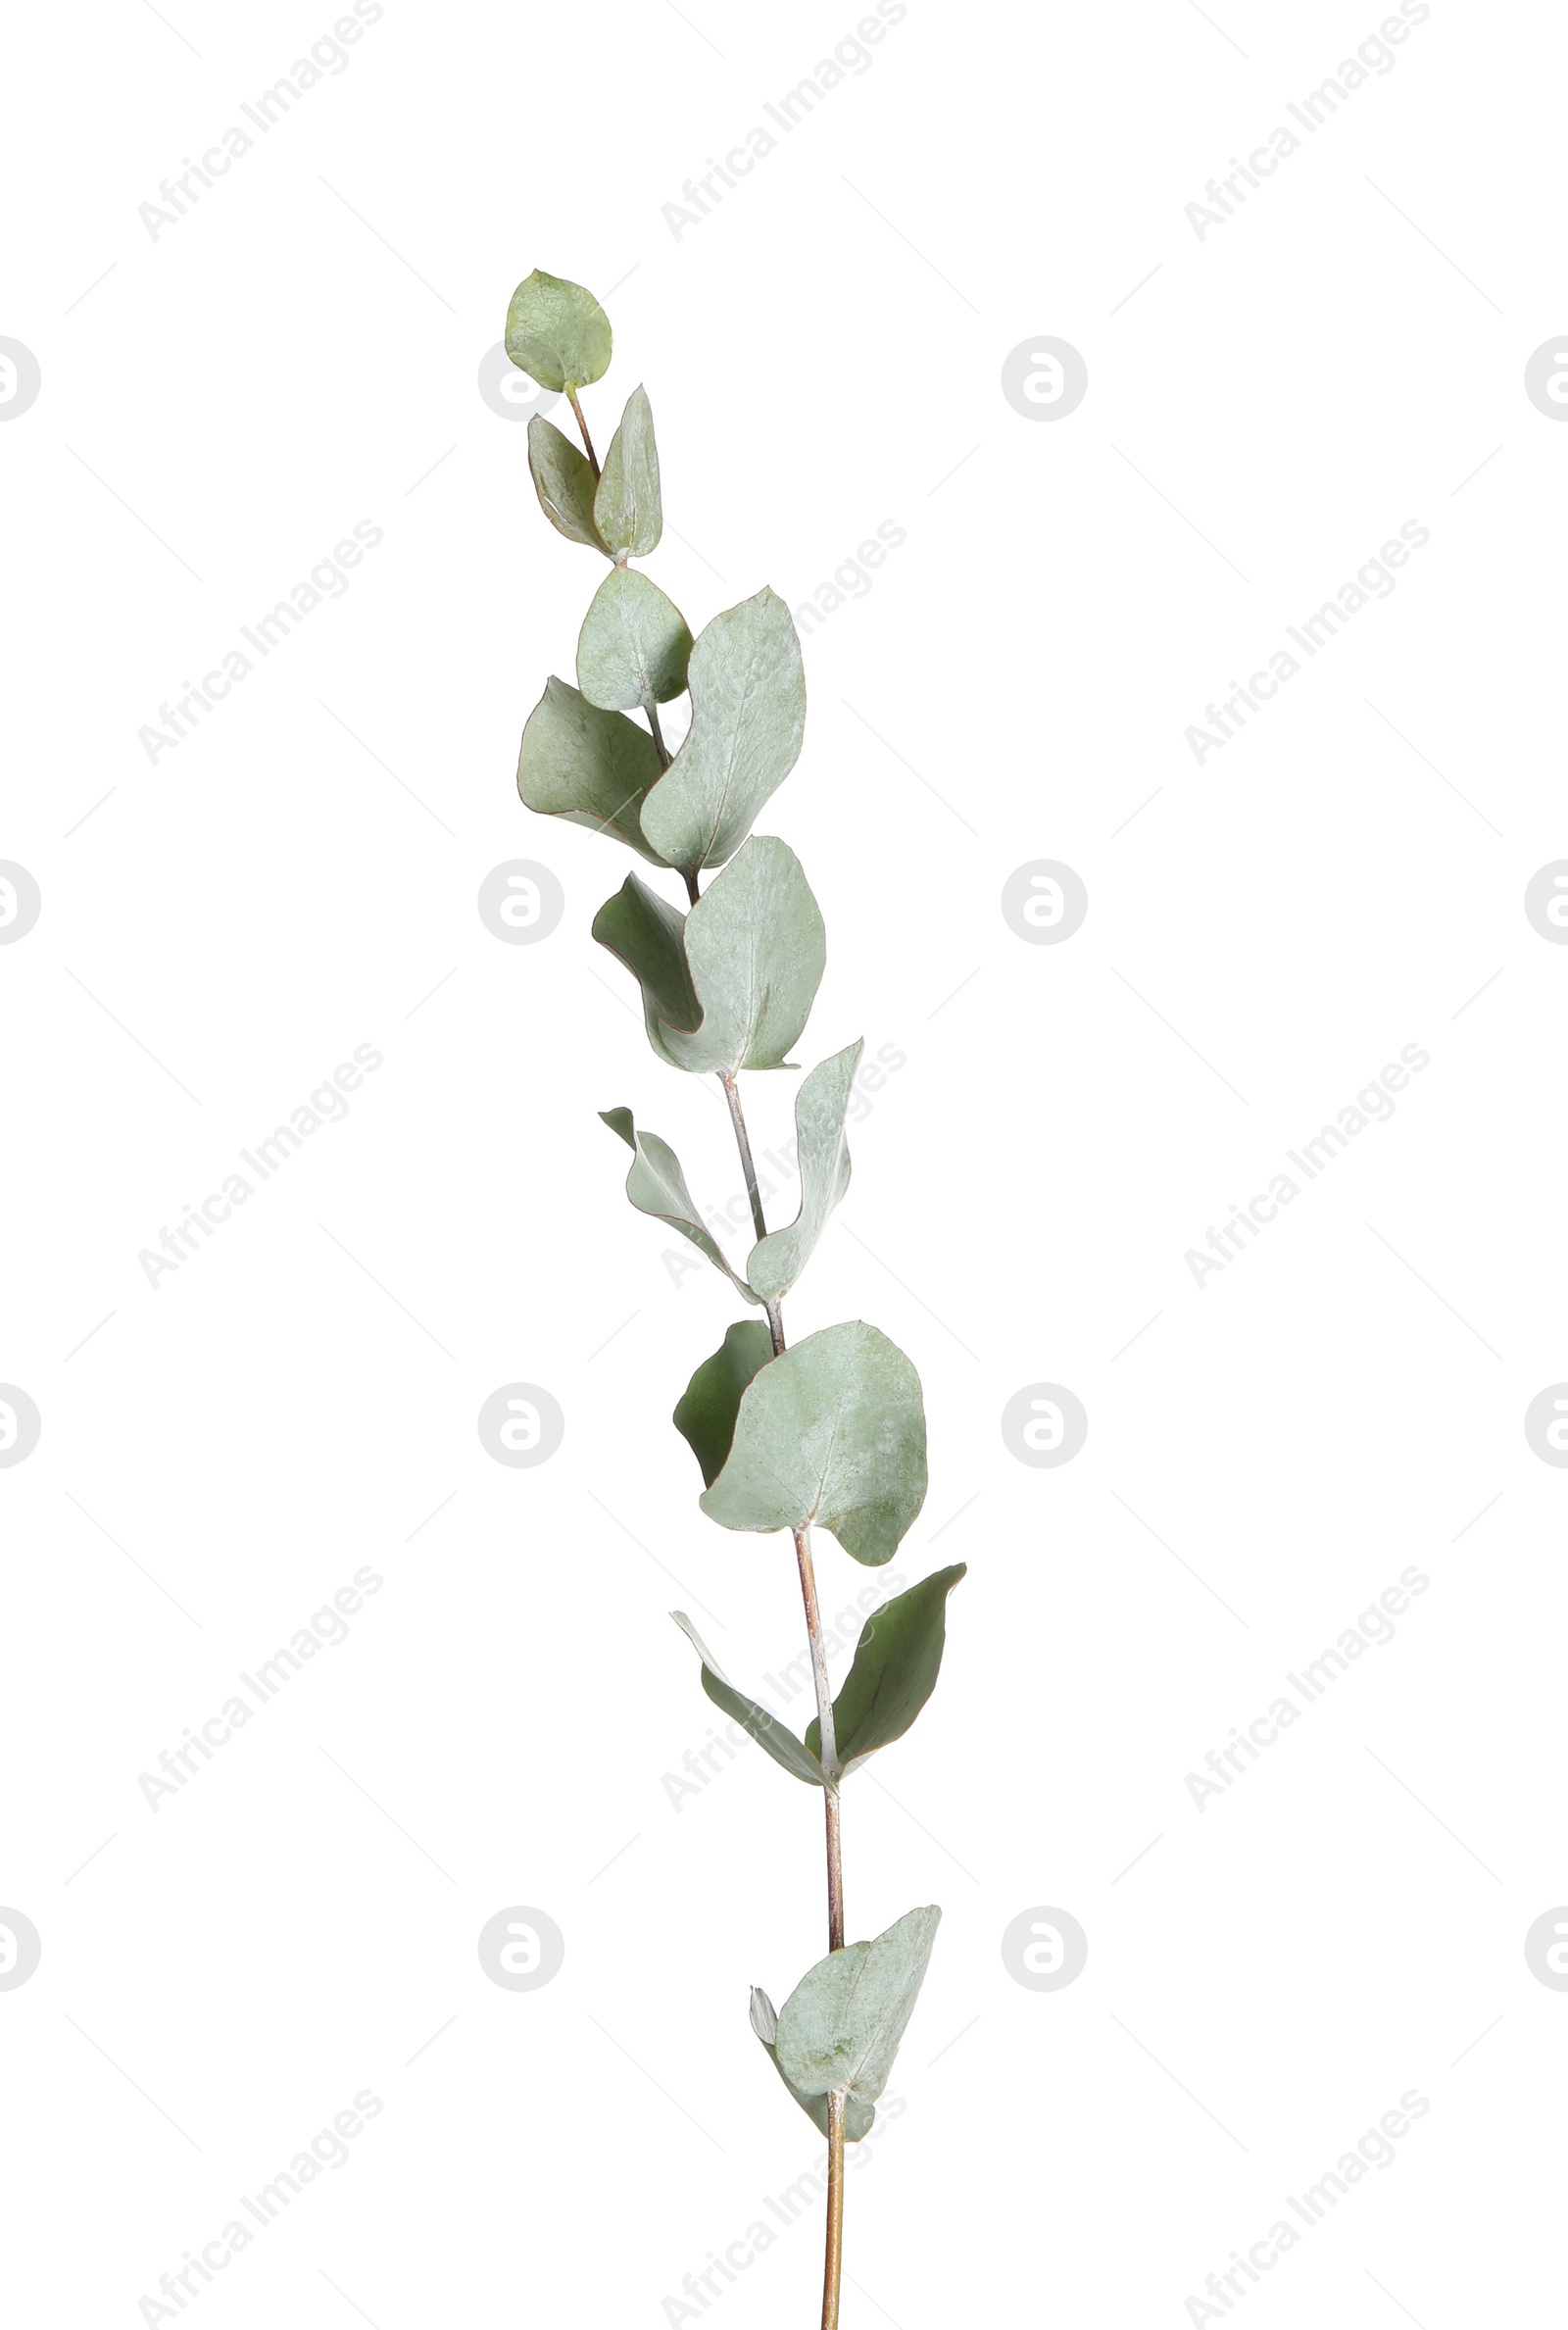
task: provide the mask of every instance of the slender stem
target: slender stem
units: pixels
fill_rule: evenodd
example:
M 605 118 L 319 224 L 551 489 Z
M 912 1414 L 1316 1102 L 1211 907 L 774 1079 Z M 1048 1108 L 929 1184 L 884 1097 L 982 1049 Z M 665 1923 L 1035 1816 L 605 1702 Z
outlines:
M 756 1168 L 734 1073 L 722 1072 L 719 1079 L 724 1090 L 741 1159 L 756 1235 L 759 1241 L 767 1235 Z M 773 1314 L 776 1306 L 769 1306 L 769 1324 L 772 1331 L 775 1357 L 783 1347 L 781 1321 L 775 1325 Z
M 819 1760 L 833 1784 L 826 1791 L 827 1820 L 830 1951 L 843 1948 L 842 1878 L 838 1846 L 837 1754 L 832 1698 L 814 1576 L 809 1527 L 802 1524 L 793 1531 L 813 1671 L 820 1737 Z
M 822 2319 L 822 2330 L 838 2330 L 843 2243 L 844 2180 L 844 2132 L 846 2098 L 844 2091 L 830 2091 L 828 2097 L 829 2130 L 829 2172 Z
M 671 759 L 663 740 L 656 703 L 650 701 L 646 708 L 650 728 L 662 769 L 667 769 Z M 692 903 L 697 903 L 689 878 L 689 893 Z
M 587 423 L 574 389 L 568 386 L 566 392 L 583 439 L 586 454 L 596 482 L 600 478 L 601 471 L 591 438 Z
M 804 1524 L 793 1530 L 817 1706 L 820 1760 L 828 1777 L 823 1787 L 830 1953 L 844 1948 L 842 1843 L 837 1751 L 831 1689 L 812 1562 L 809 1525 Z M 822 2330 L 838 2330 L 843 2239 L 845 2092 L 830 2090 L 828 2183 Z M 766 1236 L 766 1225 L 747 1126 L 734 1074 L 720 1074 L 742 1164 L 757 1238 Z M 770 1300 L 764 1307 L 775 1358 L 786 1349 L 781 1303 Z M 695 869 L 684 870 L 689 896 L 694 905 L 701 891 Z

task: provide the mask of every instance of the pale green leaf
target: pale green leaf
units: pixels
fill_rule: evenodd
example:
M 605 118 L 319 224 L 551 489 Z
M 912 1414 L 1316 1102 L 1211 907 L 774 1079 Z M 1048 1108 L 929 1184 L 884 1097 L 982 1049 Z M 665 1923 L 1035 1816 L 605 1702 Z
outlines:
M 650 404 L 641 384 L 631 394 L 606 455 L 594 504 L 595 522 L 602 537 L 612 552 L 622 556 L 648 556 L 658 545 L 662 531 L 662 501 L 659 460 Z
M 639 808 L 660 774 L 658 756 L 650 735 L 621 713 L 599 710 L 570 685 L 553 676 L 524 727 L 517 768 L 517 790 L 527 808 L 615 836 L 657 866 L 665 863 L 646 841 L 639 822 Z
M 673 1421 L 696 1455 L 707 1487 L 711 1485 L 729 1454 L 740 1398 L 753 1377 L 773 1356 L 770 1333 L 763 1321 L 748 1319 L 729 1326 L 721 1347 L 697 1368 L 673 1413 Z
M 685 947 L 695 992 L 704 1012 L 700 1030 L 689 1036 L 673 1033 L 665 1039 L 678 1065 L 696 1072 L 779 1066 L 804 1029 L 824 969 L 826 951 L 824 922 L 797 857 L 781 839 L 753 836 L 710 885 L 685 919 Z
M 762 1707 L 731 1686 L 697 1633 L 692 1621 L 682 1612 L 672 1611 L 670 1614 L 697 1651 L 701 1661 L 703 1686 L 710 1699 L 753 1737 L 776 1762 L 798 1779 L 814 1786 L 826 1786 L 826 1777 L 815 1756 L 808 1754 L 801 1741 Z
M 924 1418 L 919 1380 L 911 1363 L 885 1335 L 862 1321 L 820 1329 L 760 1369 L 742 1395 L 730 1455 L 718 1478 L 700 1500 L 703 1511 L 727 1528 L 770 1532 L 815 1522 L 831 1531 L 854 1559 L 877 1566 L 890 1559 L 923 1504 L 927 1478 Z
M 769 1233 L 754 1247 L 748 1269 L 749 1282 L 767 1301 L 779 1301 L 797 1280 L 814 1249 L 828 1217 L 850 1186 L 851 1165 L 846 1136 L 846 1114 L 863 1045 L 858 1041 L 817 1066 L 804 1081 L 796 1098 L 797 1165 L 802 1186 L 801 1206 L 796 1221 Z
M 625 1180 L 626 1196 L 634 1208 L 656 1218 L 665 1220 L 710 1260 L 750 1302 L 757 1300 L 751 1289 L 733 1272 L 714 1239 L 703 1224 L 674 1152 L 658 1135 L 637 1131 L 630 1110 L 620 1108 L 601 1113 L 603 1121 L 634 1150 L 634 1161 Z
M 967 1572 L 961 1562 L 943 1569 L 878 1607 L 865 1621 L 849 1675 L 834 1704 L 834 1728 L 841 1779 L 873 1753 L 906 1733 L 932 1693 L 940 1670 L 945 1644 L 946 1598 Z M 811 1754 L 820 1755 L 819 1725 L 814 1717 L 805 1736 Z
M 506 350 L 513 363 L 555 393 L 573 390 L 600 378 L 610 365 L 612 342 L 610 322 L 596 299 L 582 286 L 536 270 L 514 291 L 509 307 L 505 337 Z
M 641 572 L 618 565 L 604 578 L 590 606 L 579 636 L 576 664 L 578 686 L 590 703 L 607 710 L 646 710 L 683 693 L 692 639 L 684 620 L 666 596 Z
M 805 680 L 798 637 L 787 606 L 767 587 L 756 596 L 715 617 L 695 641 L 687 669 L 692 705 L 691 729 L 664 776 L 651 795 L 644 814 L 644 830 L 667 863 L 690 868 L 720 865 L 735 853 L 764 803 L 792 768 L 800 753 L 805 719 Z
M 826 962 L 823 920 L 798 861 L 786 844 L 772 837 L 752 837 L 684 917 L 632 877 L 596 917 L 592 934 L 626 964 L 641 984 L 650 1042 L 659 1057 L 687 1072 L 732 1074 L 742 1068 L 778 1067 L 805 1025 Z
M 541 507 L 558 530 L 568 538 L 610 555 L 595 526 L 593 513 L 595 482 L 593 471 L 583 453 L 548 420 L 537 414 L 529 421 L 527 440 L 530 471 Z
M 882 2094 L 925 1974 L 941 1911 L 929 1907 L 913 1909 L 873 1941 L 852 1944 L 817 1962 L 801 1981 L 778 2014 L 775 2043 L 779 2067 L 787 2082 L 807 2096 L 839 2090 L 870 2104 Z
M 777 2015 L 766 1993 L 754 1986 L 751 1995 L 751 2023 L 783 2084 L 825 2138 L 829 2132 L 829 2105 L 825 2093 L 808 2096 L 790 2082 L 778 2061 L 776 2047 Z M 844 2132 L 847 2143 L 862 2141 L 875 2121 L 875 2107 L 852 2095 L 846 2098 Z
M 679 1065 L 665 1048 L 661 1036 L 667 1029 L 696 1029 L 703 1013 L 692 984 L 684 944 L 685 916 L 631 873 L 620 890 L 605 903 L 594 918 L 590 935 L 629 967 L 641 986 L 650 1039 L 656 1051 L 673 1066 Z

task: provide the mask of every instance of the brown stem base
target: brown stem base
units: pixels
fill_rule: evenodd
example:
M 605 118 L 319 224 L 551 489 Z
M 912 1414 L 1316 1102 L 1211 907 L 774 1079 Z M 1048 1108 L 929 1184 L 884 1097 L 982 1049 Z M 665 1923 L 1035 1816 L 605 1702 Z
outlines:
M 822 2320 L 822 2330 L 838 2330 L 842 2268 L 844 2195 L 844 2134 L 846 2100 L 843 2092 L 829 2092 L 829 2147 L 827 2213 Z

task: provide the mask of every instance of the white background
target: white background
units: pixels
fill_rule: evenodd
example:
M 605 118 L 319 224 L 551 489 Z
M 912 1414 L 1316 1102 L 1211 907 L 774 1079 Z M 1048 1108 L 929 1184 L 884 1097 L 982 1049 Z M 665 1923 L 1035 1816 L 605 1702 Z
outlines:
M 792 1332 L 866 1315 L 910 1353 L 926 1384 L 932 1489 L 897 1572 L 966 1559 L 941 1688 L 911 1737 L 849 1788 L 851 1933 L 938 1900 L 947 1921 L 893 2084 L 907 2107 L 851 2174 L 847 2324 L 1167 2323 L 1412 2088 L 1431 2110 L 1234 2309 L 1283 2326 L 1523 2321 L 1557 2278 L 1565 1999 L 1530 1976 L 1522 1937 L 1568 1890 L 1562 1844 L 1563 1479 L 1525 1444 L 1525 1405 L 1568 1371 L 1562 1341 L 1562 953 L 1525 920 L 1525 881 L 1562 852 L 1560 483 L 1568 437 L 1525 398 L 1526 359 L 1561 325 L 1560 17 L 1446 1 L 1233 217 L 1199 239 L 1183 211 L 1377 28 L 1374 4 L 980 11 L 920 1 L 710 215 L 674 232 L 662 209 L 853 30 L 854 9 L 413 7 L 400 0 L 188 214 L 151 235 L 137 212 L 329 28 L 330 8 L 93 5 L 13 24 L 3 171 L 14 247 L 0 329 L 37 355 L 42 393 L 1 431 L 13 702 L 0 853 L 36 876 L 43 914 L 0 960 L 10 1167 L 0 1369 L 42 1413 L 37 1451 L 1 1476 L 6 1821 L 0 1896 L 43 1936 L 38 1973 L 1 1998 L 7 2314 L 42 2325 L 120 2324 L 365 2088 L 384 2110 L 188 2309 L 214 2324 L 648 2323 L 820 2152 L 747 2029 L 747 1984 L 783 1996 L 824 1945 L 816 1807 L 750 1748 L 677 1811 L 663 1782 L 712 1718 L 667 1608 L 692 1606 L 738 1679 L 794 1655 L 801 1624 L 788 1544 L 713 1529 L 667 1411 L 737 1309 L 712 1273 L 675 1280 L 595 1111 L 630 1103 L 719 1205 L 739 1186 L 717 1097 L 657 1064 L 588 925 L 626 854 L 519 809 L 514 749 L 547 670 L 565 673 L 599 565 L 539 518 L 517 427 L 477 393 L 514 281 L 540 264 L 607 299 L 617 353 L 589 409 L 602 446 L 639 378 L 655 403 L 669 531 L 649 569 L 696 623 L 768 581 L 799 607 L 887 520 L 908 538 L 807 641 L 808 747 L 760 823 L 799 851 L 828 920 L 831 958 L 802 1060 L 864 1037 L 905 1056 L 855 1131 L 856 1183 L 790 1312 Z M 1200 768 L 1183 732 L 1411 520 L 1432 538 L 1378 600 Z M 1432 1581 L 1396 1628 L 1202 1811 L 1184 1781 L 1412 1563 Z M 384 1587 L 253 1723 L 152 1811 L 137 1779 L 367 1563 Z M 156 1288 L 137 1260 L 362 1043 L 385 1056 L 350 1106 Z M 137 732 L 364 520 L 384 541 L 188 738 L 151 763 Z M 1185 1256 L 1411 1043 L 1431 1066 L 1238 1260 L 1198 1287 Z M 815 2211 L 700 2312 L 788 2330 L 815 2320 Z M 564 1445 L 537 1470 L 503 1469 L 477 1441 L 479 1402 L 519 1378 L 561 1401 Z M 1026 1468 L 1002 1443 L 1004 1402 L 1043 1379 L 1085 1401 L 1088 1446 L 1062 1469 Z M 1041 857 L 1078 869 L 1091 910 L 1069 943 L 1028 946 L 1001 918 L 1005 876 Z M 501 945 L 475 912 L 483 875 L 520 856 L 556 872 L 567 912 L 544 943 Z M 1091 384 L 1076 414 L 1042 426 L 1004 400 L 1003 360 L 1041 332 L 1081 349 Z M 478 1929 L 519 1903 L 560 1923 L 564 1969 L 525 1996 L 484 1978 Z M 1083 1922 L 1088 1969 L 1049 1996 L 1008 1978 L 1001 1933 L 1040 1904 Z M 789 1129 L 788 1075 L 752 1099 L 762 1146 Z M 830 1613 L 868 1579 L 824 1540 Z

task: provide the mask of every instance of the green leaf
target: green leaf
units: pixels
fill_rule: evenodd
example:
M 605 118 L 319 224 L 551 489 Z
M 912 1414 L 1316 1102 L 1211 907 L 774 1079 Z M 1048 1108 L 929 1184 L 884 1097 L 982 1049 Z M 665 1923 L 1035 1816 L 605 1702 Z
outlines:
M 920 1509 L 926 1489 L 925 1423 L 918 1376 L 909 1361 L 880 1331 L 860 1321 L 820 1329 L 760 1369 L 742 1395 L 730 1453 L 721 1474 L 700 1500 L 703 1511 L 726 1528 L 769 1532 L 816 1522 L 831 1531 L 853 1558 L 870 1566 L 888 1562 Z
M 592 934 L 626 964 L 641 983 L 650 1043 L 661 1058 L 687 1072 L 732 1074 L 739 1069 L 778 1067 L 805 1025 L 825 964 L 825 932 L 819 911 L 793 851 L 774 837 L 752 837 L 684 917 L 632 877 L 595 919 Z
M 591 928 L 591 936 L 629 967 L 641 985 L 651 1043 L 660 1055 L 677 1066 L 660 1039 L 662 1029 L 695 1029 L 701 1022 L 702 1009 L 692 985 L 684 944 L 685 916 L 630 873 L 620 889 L 598 911 Z
M 610 322 L 599 304 L 584 287 L 536 270 L 515 288 L 509 306 L 504 344 L 511 361 L 548 389 L 557 392 L 573 390 L 600 378 L 610 365 L 612 342 Z
M 795 1222 L 769 1233 L 754 1247 L 748 1269 L 750 1281 L 764 1300 L 779 1300 L 796 1281 L 814 1249 L 828 1217 L 848 1188 L 852 1172 L 844 1120 L 863 1044 L 859 1040 L 818 1065 L 804 1081 L 796 1098 L 797 1164 L 802 1185 L 801 1207 Z
M 801 1741 L 762 1707 L 731 1687 L 684 1612 L 672 1611 L 671 1616 L 696 1649 L 702 1661 L 702 1684 L 710 1701 L 736 1721 L 788 1772 L 808 1785 L 826 1786 L 826 1776 L 816 1757 L 808 1753 Z
M 647 556 L 657 547 L 662 533 L 662 501 L 659 460 L 650 404 L 641 384 L 631 394 L 606 455 L 594 504 L 595 521 L 604 540 L 619 556 Z
M 686 917 L 685 944 L 693 984 L 705 1016 L 697 1035 L 666 1039 L 677 1064 L 696 1072 L 777 1067 L 801 1035 L 820 982 L 826 959 L 825 927 L 818 908 L 794 851 L 775 837 L 749 838 Z
M 721 1347 L 697 1368 L 673 1413 L 673 1421 L 696 1455 L 707 1487 L 711 1485 L 729 1455 L 740 1398 L 756 1372 L 773 1357 L 770 1331 L 762 1321 L 747 1319 L 728 1327 Z
M 878 1750 L 907 1732 L 933 1691 L 944 1656 L 946 1598 L 967 1570 L 961 1562 L 938 1572 L 873 1610 L 863 1627 L 850 1672 L 834 1704 L 834 1728 L 841 1779 Z M 819 1725 L 814 1717 L 806 1734 L 806 1745 L 813 1755 L 820 1755 Z
M 626 1196 L 635 1209 L 667 1222 L 716 1265 L 748 1301 L 757 1301 L 750 1288 L 733 1272 L 715 1241 L 703 1224 L 674 1152 L 657 1135 L 636 1130 L 631 1111 L 621 1108 L 601 1113 L 602 1118 L 634 1152 L 634 1161 L 625 1180 Z
M 612 835 L 658 866 L 664 863 L 645 840 L 639 821 L 639 808 L 661 773 L 652 737 L 620 713 L 599 710 L 573 687 L 553 675 L 524 728 L 517 768 L 517 790 L 527 808 Z
M 556 528 L 566 537 L 610 555 L 595 526 L 593 512 L 595 481 L 592 469 L 582 452 L 549 421 L 537 414 L 529 421 L 527 438 L 530 471 L 541 507 Z
M 784 2085 L 825 2138 L 829 2132 L 829 2107 L 826 2094 L 807 2095 L 789 2080 L 778 2061 L 776 2047 L 777 2015 L 766 1993 L 754 1986 L 751 1993 L 751 2024 Z M 859 2142 L 868 2134 L 875 2119 L 875 2107 L 852 2095 L 846 2099 L 844 2129 L 846 2142 Z
M 767 587 L 756 596 L 715 617 L 696 640 L 688 667 L 693 718 L 689 733 L 645 808 L 644 830 L 668 863 L 691 868 L 723 864 L 739 847 L 763 804 L 791 770 L 800 753 L 805 718 L 805 679 L 798 637 L 787 606 Z
M 578 686 L 591 704 L 606 710 L 646 710 L 683 693 L 692 640 L 683 617 L 659 587 L 635 570 L 616 566 L 604 578 L 590 606 L 579 636 L 576 664 Z
M 941 1912 L 936 1907 L 914 1909 L 873 1941 L 854 1944 L 831 1954 L 808 1971 L 778 2012 L 775 2046 L 779 2067 L 787 2082 L 807 2096 L 840 2090 L 860 2101 L 873 2103 L 882 2094 L 923 1980 Z

